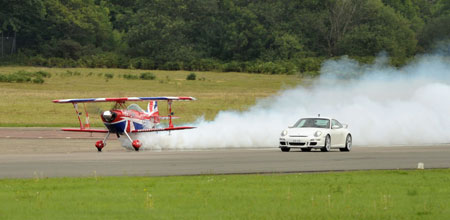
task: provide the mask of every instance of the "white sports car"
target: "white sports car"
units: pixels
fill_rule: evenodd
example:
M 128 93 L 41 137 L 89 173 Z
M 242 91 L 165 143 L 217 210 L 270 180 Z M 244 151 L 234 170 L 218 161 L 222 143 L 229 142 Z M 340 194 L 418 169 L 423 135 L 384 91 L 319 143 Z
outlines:
M 311 151 L 311 149 L 320 149 L 321 151 L 328 152 L 332 148 L 339 148 L 340 151 L 350 151 L 352 146 L 352 137 L 347 125 L 343 125 L 338 121 L 331 118 L 317 117 L 315 118 L 303 118 L 299 120 L 291 127 L 282 131 L 279 141 L 281 151 L 286 152 L 290 151 L 291 148 L 299 148 L 303 151 Z

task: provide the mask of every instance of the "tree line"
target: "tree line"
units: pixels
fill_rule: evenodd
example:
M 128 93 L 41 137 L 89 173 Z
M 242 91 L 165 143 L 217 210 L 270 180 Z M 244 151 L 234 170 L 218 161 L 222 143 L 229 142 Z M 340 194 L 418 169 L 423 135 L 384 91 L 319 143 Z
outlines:
M 138 0 L 132 1 L 110 0 L 3 0 L 0 4 L 0 30 L 2 38 L 2 60 L 14 63 L 49 66 L 72 66 L 162 69 L 211 70 L 275 73 L 286 73 L 316 71 L 323 59 L 346 55 L 368 61 L 384 50 L 399 63 L 416 54 L 430 51 L 440 42 L 448 41 L 450 34 L 450 0 L 277 0 L 273 1 L 259 0 Z M 14 41 L 8 41 L 10 50 L 4 51 L 6 38 Z

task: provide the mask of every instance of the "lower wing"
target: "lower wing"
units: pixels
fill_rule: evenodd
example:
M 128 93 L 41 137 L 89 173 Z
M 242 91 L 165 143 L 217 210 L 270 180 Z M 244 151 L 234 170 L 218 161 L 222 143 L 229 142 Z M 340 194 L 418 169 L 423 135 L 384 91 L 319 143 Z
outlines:
M 142 129 L 130 131 L 133 133 L 150 132 L 168 131 L 177 130 L 193 129 L 197 127 L 182 126 L 184 127 L 161 128 L 149 129 Z M 92 129 L 85 129 L 65 128 L 61 130 L 64 131 L 79 132 L 83 132 L 106 133 L 108 133 L 108 130 Z
M 161 128 L 149 129 L 143 129 L 135 130 L 131 131 L 134 133 L 147 132 L 152 132 L 167 131 L 178 130 L 193 129 L 197 127 L 184 126 L 182 127 Z
M 92 129 L 79 129 L 65 128 L 63 129 L 62 130 L 62 131 L 66 131 L 79 132 L 89 132 L 93 133 L 91 132 L 102 133 L 108 133 L 108 130 Z

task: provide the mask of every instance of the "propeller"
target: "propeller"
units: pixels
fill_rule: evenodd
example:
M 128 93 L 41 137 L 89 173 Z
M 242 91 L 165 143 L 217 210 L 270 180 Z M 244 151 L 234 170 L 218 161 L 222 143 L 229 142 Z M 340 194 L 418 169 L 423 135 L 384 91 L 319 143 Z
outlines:
M 86 110 L 91 114 L 101 115 L 103 112 L 114 109 L 115 105 L 115 103 L 111 104 L 112 103 L 101 103 L 95 102 L 93 103 L 88 103 L 86 106 Z

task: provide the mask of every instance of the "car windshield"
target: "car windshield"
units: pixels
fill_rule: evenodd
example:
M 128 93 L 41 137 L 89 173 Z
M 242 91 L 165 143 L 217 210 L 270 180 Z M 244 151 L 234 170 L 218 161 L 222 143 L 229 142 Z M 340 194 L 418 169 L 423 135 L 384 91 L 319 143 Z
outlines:
M 297 128 L 329 128 L 330 126 L 330 121 L 329 119 L 313 118 L 304 118 L 297 121 L 297 123 L 292 127 Z

